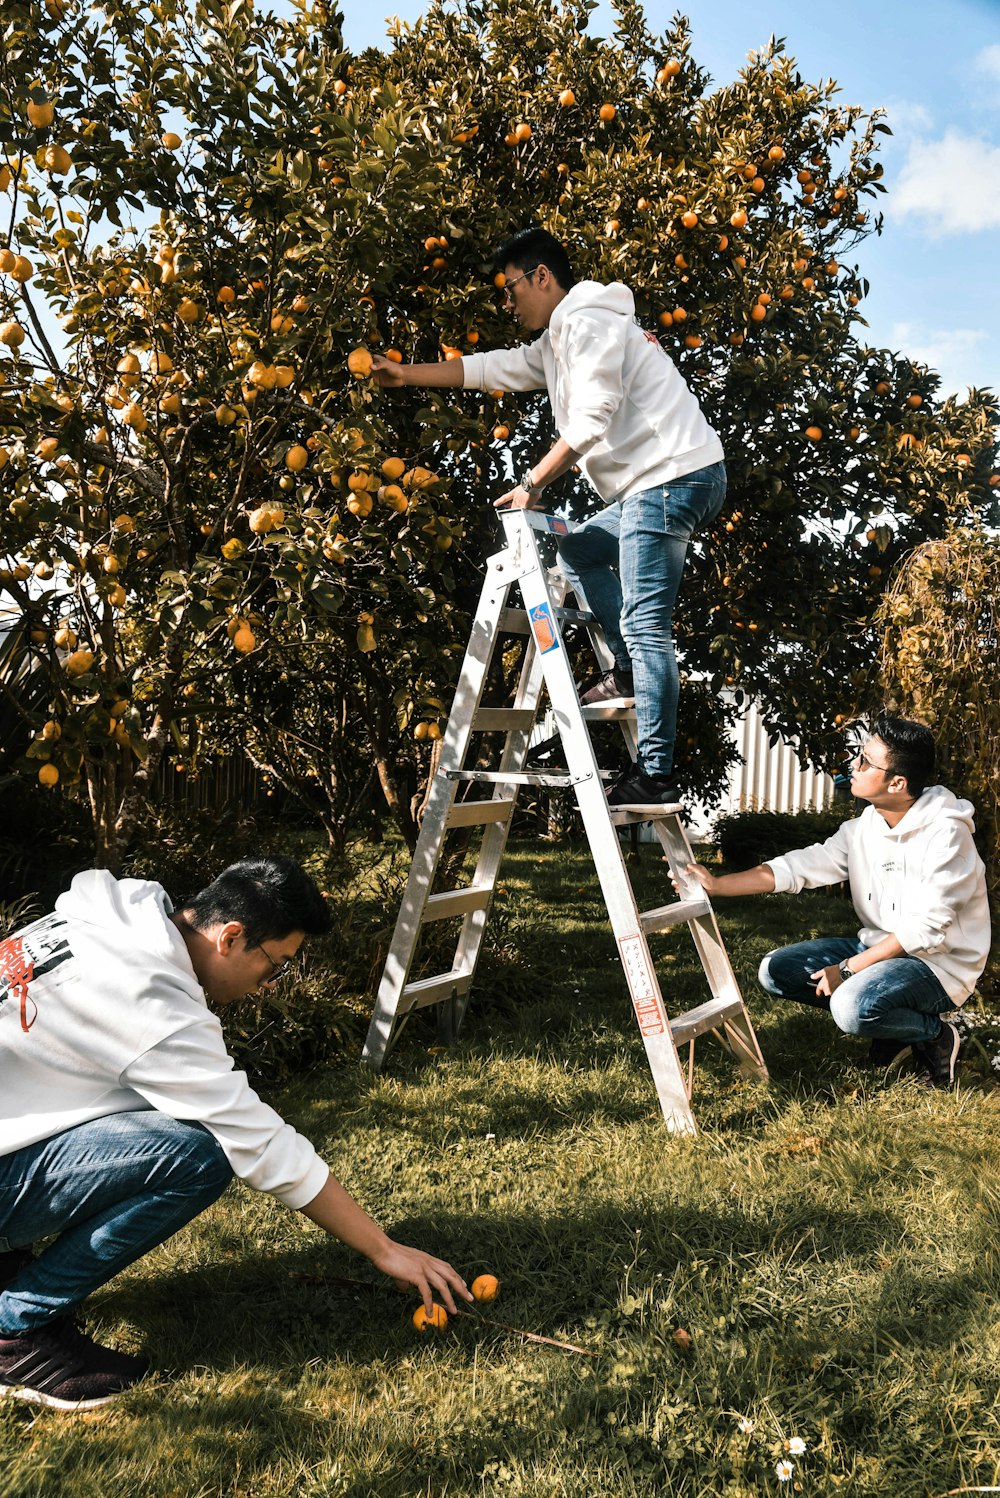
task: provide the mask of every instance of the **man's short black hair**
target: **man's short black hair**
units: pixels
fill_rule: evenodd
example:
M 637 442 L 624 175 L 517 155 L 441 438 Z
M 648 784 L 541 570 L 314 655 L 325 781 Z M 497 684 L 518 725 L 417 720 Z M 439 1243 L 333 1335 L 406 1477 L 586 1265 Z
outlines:
M 497 249 L 494 256 L 494 271 L 504 272 L 508 266 L 515 266 L 519 271 L 526 272 L 536 269 L 541 263 L 546 265 L 561 288 L 567 292 L 576 282 L 565 247 L 550 233 L 539 227 L 532 227 L 520 231 L 503 242 Z
M 205 930 L 217 925 L 237 921 L 243 926 L 247 944 L 254 947 L 263 941 L 277 940 L 299 931 L 312 935 L 322 935 L 330 929 L 331 918 L 323 897 L 313 880 L 289 857 L 267 856 L 242 860 L 226 868 L 204 889 L 184 904 L 184 909 L 192 912 L 194 929 Z
M 883 741 L 889 752 L 888 765 L 891 773 L 905 777 L 910 795 L 917 799 L 934 777 L 936 753 L 934 739 L 927 725 L 882 711 L 870 723 L 870 733 Z

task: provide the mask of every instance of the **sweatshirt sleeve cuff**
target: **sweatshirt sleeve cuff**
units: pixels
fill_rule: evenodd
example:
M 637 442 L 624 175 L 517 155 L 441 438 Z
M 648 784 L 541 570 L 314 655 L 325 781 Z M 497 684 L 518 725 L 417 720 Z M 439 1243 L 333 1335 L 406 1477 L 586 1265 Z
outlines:
M 314 1199 L 324 1187 L 330 1175 L 330 1170 L 326 1163 L 317 1155 L 312 1162 L 304 1178 L 293 1187 L 283 1189 L 280 1193 L 274 1192 L 275 1196 L 286 1205 L 295 1210 L 301 1209 Z
M 463 388 L 470 389 L 485 389 L 485 353 L 481 352 L 462 356 L 462 366 Z
M 780 856 L 773 859 L 765 861 L 764 866 L 770 868 L 774 877 L 774 893 L 780 893 L 794 892 L 795 882 L 790 868 L 785 858 Z

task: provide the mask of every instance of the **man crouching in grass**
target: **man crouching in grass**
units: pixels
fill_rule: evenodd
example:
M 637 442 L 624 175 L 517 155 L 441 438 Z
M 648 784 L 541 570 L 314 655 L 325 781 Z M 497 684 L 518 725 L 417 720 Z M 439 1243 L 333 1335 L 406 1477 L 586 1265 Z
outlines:
M 306 938 L 329 930 L 330 916 L 315 883 L 289 858 L 263 857 L 235 863 L 177 912 L 159 883 L 114 877 L 101 869 L 79 874 L 51 913 L 0 944 L 0 1394 L 62 1409 L 89 1409 L 106 1403 L 143 1377 L 148 1361 L 102 1347 L 76 1329 L 73 1314 L 86 1296 L 176 1232 L 218 1198 L 233 1175 L 295 1209 L 359 1252 L 400 1286 L 415 1286 L 429 1311 L 435 1292 L 453 1312 L 455 1296 L 472 1297 L 450 1264 L 390 1239 L 346 1192 L 311 1144 L 257 1096 L 228 1053 L 219 1019 L 212 1012 L 278 980 Z M 52 1239 L 35 1258 L 30 1246 Z

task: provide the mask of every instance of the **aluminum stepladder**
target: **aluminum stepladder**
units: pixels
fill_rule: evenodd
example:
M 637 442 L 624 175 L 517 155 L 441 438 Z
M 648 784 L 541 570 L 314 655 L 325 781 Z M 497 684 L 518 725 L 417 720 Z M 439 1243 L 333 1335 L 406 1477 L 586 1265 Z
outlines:
M 695 1040 L 711 1031 L 745 1071 L 766 1079 L 767 1071 L 706 892 L 686 871 L 693 858 L 677 805 L 609 810 L 586 720 L 618 720 L 634 759 L 636 751 L 634 708 L 613 704 L 581 705 L 559 626 L 567 622 L 594 625 L 591 613 L 565 608 L 566 580 L 545 566 L 538 549 L 537 532 L 568 533 L 569 523 L 536 511 L 503 512 L 506 547 L 491 556 L 393 937 L 380 984 L 362 1059 L 379 1071 L 401 1023 L 413 1011 L 433 1005 L 445 1006 L 443 1028 L 455 1034 L 464 1016 L 520 786 L 572 786 L 578 802 L 664 1118 L 672 1132 L 697 1133 L 691 1106 Z M 712 998 L 671 1020 L 667 1017 L 647 938 L 681 924 L 689 926 Z M 618 838 L 618 826 L 651 821 L 682 895 L 663 907 L 639 912 Z M 482 826 L 482 840 L 471 884 L 460 889 L 431 892 L 448 831 Z M 439 975 L 408 980 L 421 930 L 430 921 L 462 917 L 452 969 Z M 528 636 L 513 704 L 502 708 L 481 706 L 492 660 L 502 638 Z M 524 766 L 544 687 L 562 742 L 568 772 L 527 772 Z M 464 768 L 475 735 L 498 732 L 506 735 L 498 770 Z M 488 799 L 456 800 L 462 782 L 492 788 Z M 511 608 L 507 600 L 518 585 L 524 608 Z M 688 1046 L 685 1068 L 678 1052 Z M 599 630 L 594 647 L 601 659 Z

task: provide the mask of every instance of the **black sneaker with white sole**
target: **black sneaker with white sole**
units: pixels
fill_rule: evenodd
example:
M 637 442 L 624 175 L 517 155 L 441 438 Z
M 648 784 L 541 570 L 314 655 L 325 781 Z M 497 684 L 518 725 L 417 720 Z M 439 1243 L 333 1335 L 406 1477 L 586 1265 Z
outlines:
M 651 776 L 633 765 L 615 780 L 607 791 L 608 808 L 615 809 L 655 808 L 661 806 L 679 804 L 680 798 L 675 784 L 670 776 Z
M 940 1034 L 929 1041 L 914 1045 L 914 1052 L 920 1074 L 919 1081 L 925 1085 L 945 1089 L 952 1087 L 954 1083 L 956 1062 L 961 1048 L 963 1036 L 959 1029 L 953 1025 L 942 1022 Z
M 96 1343 L 77 1329 L 68 1315 L 19 1336 L 0 1336 L 0 1397 L 14 1398 L 62 1410 L 87 1410 L 105 1405 L 142 1379 L 149 1367 L 147 1359 L 113 1351 Z

